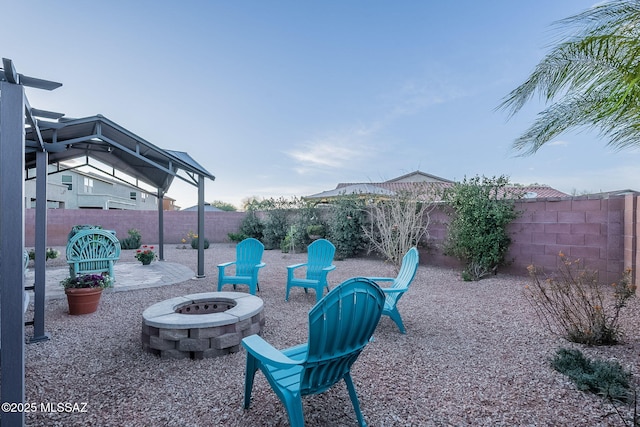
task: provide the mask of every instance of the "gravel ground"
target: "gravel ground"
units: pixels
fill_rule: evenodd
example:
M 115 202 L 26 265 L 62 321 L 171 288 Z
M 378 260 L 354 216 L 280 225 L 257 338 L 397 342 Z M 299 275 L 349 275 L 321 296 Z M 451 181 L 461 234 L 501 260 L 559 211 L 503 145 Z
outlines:
M 527 278 L 499 275 L 477 282 L 462 282 L 457 271 L 421 265 L 411 289 L 399 304 L 408 333 L 403 336 L 389 317 L 382 317 L 374 338 L 351 370 L 365 420 L 372 426 L 618 426 L 625 425 L 617 415 L 609 415 L 614 408 L 596 396 L 578 391 L 566 377 L 550 369 L 547 361 L 560 346 L 573 347 L 544 330 L 522 294 Z M 243 410 L 244 351 L 218 358 L 202 360 L 163 360 L 141 351 L 141 315 L 146 307 L 162 300 L 191 293 L 215 291 L 217 279 L 216 264 L 236 258 L 233 244 L 215 244 L 205 252 L 206 278 L 158 288 L 104 294 L 97 313 L 81 316 L 68 316 L 66 299 L 46 302 L 46 329 L 52 340 L 26 346 L 26 403 L 86 403 L 85 413 L 28 413 L 27 425 L 42 426 L 288 426 L 286 411 L 260 372 L 256 376 L 250 410 Z M 315 301 L 315 295 L 294 287 L 289 302 L 284 301 L 287 265 L 305 261 L 305 254 L 284 254 L 279 251 L 265 251 L 259 295 L 265 302 L 266 323 L 263 336 L 279 349 L 307 341 L 307 313 Z M 351 426 L 358 425 L 345 386 L 342 382 L 322 395 L 303 398 L 306 426 Z M 637 315 L 624 317 L 627 335 L 626 344 L 604 348 L 580 348 L 587 356 L 618 360 L 638 377 L 640 348 L 639 302 L 633 301 L 629 311 Z M 361 258 L 335 262 L 337 269 L 328 276 L 332 285 L 354 276 L 395 276 L 393 268 L 377 259 Z M 184 264 L 196 271 L 197 251 L 166 245 L 165 260 Z M 136 261 L 125 250 L 120 262 Z M 64 259 L 50 260 L 48 266 L 65 265 Z M 630 416 L 630 408 L 622 408 L 624 415 Z

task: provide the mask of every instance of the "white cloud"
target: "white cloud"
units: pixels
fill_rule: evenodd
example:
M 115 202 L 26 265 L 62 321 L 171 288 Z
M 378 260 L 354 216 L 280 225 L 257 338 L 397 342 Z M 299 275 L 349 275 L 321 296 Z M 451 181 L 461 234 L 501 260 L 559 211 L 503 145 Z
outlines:
M 352 166 L 353 162 L 366 158 L 370 158 L 375 151 L 367 142 L 377 131 L 374 126 L 361 126 L 333 135 L 321 138 L 316 138 L 300 144 L 297 148 L 284 152 L 296 162 L 293 169 L 299 174 L 307 174 L 319 170 L 334 170 Z
M 378 150 L 372 147 L 376 146 L 375 139 L 378 133 L 389 126 L 396 120 L 403 116 L 416 114 L 425 108 L 465 96 L 458 87 L 450 85 L 441 79 L 424 78 L 407 80 L 395 91 L 391 94 L 386 96 L 386 110 L 376 118 L 367 123 L 359 123 L 351 128 L 325 137 L 313 138 L 307 142 L 299 144 L 297 148 L 284 152 L 298 163 L 292 168 L 299 174 L 308 174 L 319 169 L 337 169 L 347 167 L 353 167 L 354 160 L 369 159 L 374 156 Z
M 307 144 L 301 149 L 295 150 L 287 153 L 297 161 L 303 164 L 334 168 L 343 166 L 344 162 L 357 155 L 356 150 L 326 142 L 318 144 Z

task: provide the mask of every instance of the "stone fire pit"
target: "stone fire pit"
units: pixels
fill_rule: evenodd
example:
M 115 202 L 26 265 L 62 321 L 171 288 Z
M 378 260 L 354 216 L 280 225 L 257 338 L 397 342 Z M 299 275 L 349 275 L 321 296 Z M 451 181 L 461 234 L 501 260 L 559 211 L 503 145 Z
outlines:
M 199 359 L 215 357 L 238 351 L 242 337 L 261 333 L 265 320 L 262 299 L 246 293 L 234 292 L 208 292 L 188 295 L 170 299 L 152 305 L 143 312 L 142 335 L 143 350 L 164 358 L 188 358 Z

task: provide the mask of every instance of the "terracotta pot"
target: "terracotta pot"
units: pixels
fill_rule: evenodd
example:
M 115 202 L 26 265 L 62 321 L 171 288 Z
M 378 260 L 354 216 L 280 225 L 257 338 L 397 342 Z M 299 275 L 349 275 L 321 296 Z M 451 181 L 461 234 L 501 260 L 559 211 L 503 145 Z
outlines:
M 69 310 L 69 314 L 74 315 L 78 315 L 96 312 L 103 289 L 101 288 L 69 288 L 64 290 L 67 297 Z

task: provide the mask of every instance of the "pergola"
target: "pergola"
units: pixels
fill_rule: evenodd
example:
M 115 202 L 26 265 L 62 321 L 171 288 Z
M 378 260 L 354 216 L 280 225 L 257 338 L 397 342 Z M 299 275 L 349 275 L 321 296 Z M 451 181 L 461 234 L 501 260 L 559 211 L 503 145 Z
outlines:
M 204 180 L 216 178 L 186 153 L 161 149 L 101 115 L 77 119 L 66 119 L 63 114 L 40 110 L 31 107 L 24 93 L 24 86 L 47 90 L 57 89 L 62 84 L 17 74 L 11 60 L 3 58 L 3 66 L 0 70 L 0 182 L 2 186 L 0 193 L 0 396 L 2 403 L 23 403 L 25 397 L 24 376 L 24 318 L 22 308 L 22 299 L 24 288 L 23 254 L 24 244 L 24 180 L 35 178 L 30 175 L 35 168 L 36 190 L 36 218 L 34 306 L 34 335 L 30 341 L 35 342 L 49 339 L 44 329 L 44 310 L 46 277 L 47 193 L 47 175 L 82 166 L 94 168 L 116 179 L 122 180 L 144 192 L 150 192 L 141 185 L 156 189 L 158 199 L 159 245 L 159 258 L 163 261 L 163 198 L 176 176 L 198 188 L 198 235 L 204 236 Z M 24 412 L 3 412 L 0 417 L 0 425 L 24 425 Z M 204 277 L 204 239 L 198 239 L 198 277 Z M 51 164 L 57 165 L 54 172 L 48 171 Z M 71 159 L 76 160 L 72 166 L 68 166 Z

